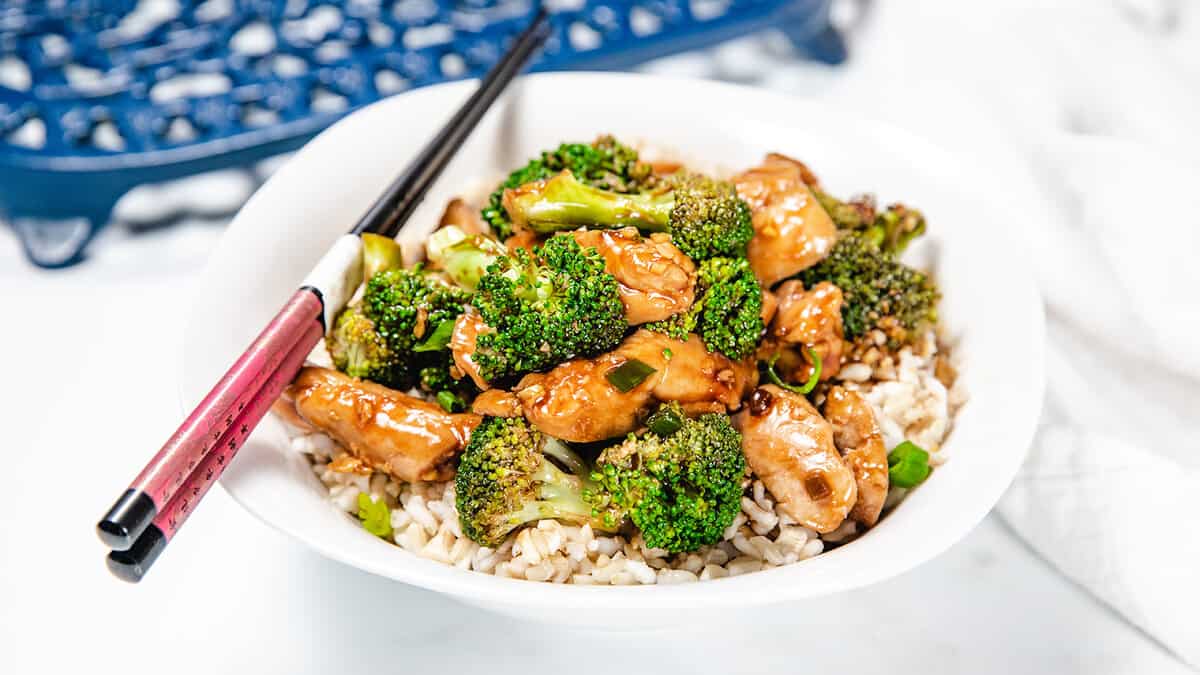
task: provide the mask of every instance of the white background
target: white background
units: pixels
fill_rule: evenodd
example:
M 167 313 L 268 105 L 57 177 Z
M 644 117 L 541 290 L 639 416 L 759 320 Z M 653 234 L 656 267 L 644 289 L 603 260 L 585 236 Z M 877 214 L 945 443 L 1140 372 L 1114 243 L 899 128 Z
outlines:
M 61 272 L 41 272 L 25 264 L 12 237 L 0 230 L 0 292 L 7 310 L 0 342 L 6 362 L 0 388 L 5 486 L 0 499 L 0 672 L 275 672 L 302 673 L 446 670 L 506 672 L 646 672 L 980 672 L 1175 673 L 1188 671 L 1154 642 L 1056 573 L 994 516 L 943 556 L 899 578 L 848 594 L 772 608 L 757 621 L 649 634 L 595 635 L 501 618 L 325 560 L 250 518 L 220 490 L 214 490 L 144 583 L 134 588 L 108 577 L 92 528 L 95 520 L 182 418 L 175 397 L 175 349 L 192 281 L 221 232 L 222 219 L 191 219 L 171 229 L 138 233 L 116 228 L 101 238 L 87 264 Z M 1061 80 L 1003 82 L 1006 60 L 1020 57 L 1026 40 L 1054 41 L 1077 30 L 1086 3 L 947 3 L 930 3 L 917 13 L 892 2 L 860 30 L 860 59 L 883 63 L 909 55 L 913 44 L 946 41 L 949 50 L 968 50 L 964 42 L 994 32 L 994 41 L 972 54 L 989 64 L 987 88 L 1020 88 L 1020 108 L 1034 118 L 1064 99 L 1092 96 Z M 754 82 L 803 95 L 820 95 L 844 85 L 852 69 L 832 70 L 795 61 L 769 39 L 756 39 L 654 65 L 653 70 Z M 1165 62 L 1200 69 L 1198 16 L 1182 3 L 1129 2 L 1117 4 L 1121 20 L 1161 34 L 1154 42 Z M 178 190 L 189 202 L 215 208 L 239 202 L 250 187 L 242 178 L 202 178 Z M 1100 41 L 1069 56 L 1100 71 L 1119 68 L 1123 55 Z M 939 72 L 936 87 L 955 89 L 970 101 L 984 86 Z M 923 72 L 897 72 L 895 78 L 911 78 L 915 91 L 931 84 Z M 1103 111 L 1104 96 L 1081 110 Z

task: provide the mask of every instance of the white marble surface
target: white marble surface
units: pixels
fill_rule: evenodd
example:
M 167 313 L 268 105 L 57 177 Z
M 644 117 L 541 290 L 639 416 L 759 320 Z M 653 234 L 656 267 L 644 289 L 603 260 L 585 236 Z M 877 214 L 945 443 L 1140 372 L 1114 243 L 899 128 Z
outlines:
M 116 230 L 105 237 L 86 266 L 51 274 L 27 267 L 8 233 L 0 233 L 0 287 L 9 310 L 0 344 L 8 358 L 0 408 L 8 433 L 3 452 L 9 483 L 0 499 L 0 672 L 178 672 L 365 672 L 449 666 L 462 671 L 617 672 L 675 671 L 692 672 L 929 672 L 1181 673 L 1189 671 L 1158 645 L 1039 559 L 994 515 L 945 555 L 897 579 L 840 596 L 773 608 L 757 620 L 646 635 L 594 635 L 499 618 L 420 590 L 388 582 L 325 560 L 249 518 L 222 491 L 214 491 L 144 584 L 132 588 L 107 576 L 91 526 L 120 486 L 181 419 L 174 393 L 175 342 L 190 283 L 220 233 L 220 219 L 135 235 Z M 977 3 L 928 3 L 920 34 L 898 16 L 897 3 L 890 3 L 864 31 L 875 59 L 905 64 L 906 41 L 940 41 L 957 50 L 975 33 L 1035 27 L 1027 34 L 1048 44 L 1075 29 L 1087 3 L 1016 3 L 983 16 Z M 734 43 L 711 55 L 676 58 L 655 69 L 749 81 L 800 93 L 835 91 L 853 80 L 853 70 L 835 71 L 794 62 L 768 40 Z M 1121 2 L 1123 20 L 1175 26 L 1154 39 L 1154 51 L 1164 62 L 1200 75 L 1197 14 L 1168 11 L 1184 3 Z M 1057 78 L 1006 80 L 1001 53 L 977 83 L 952 82 L 969 103 L 980 88 L 1006 86 L 1021 90 L 1019 125 L 1055 110 L 1060 99 L 1080 94 Z M 186 189 L 190 202 L 237 201 L 246 186 L 233 182 Z M 895 89 L 948 86 L 937 70 L 900 71 Z M 1062 56 L 1095 60 L 1099 70 L 1120 68 L 1124 56 L 1097 49 Z M 1109 119 L 1071 118 L 1073 124 L 1112 124 Z M 1168 131 L 1148 122 L 1142 132 L 1165 137 Z M 1005 39 L 1020 52 L 1021 34 Z

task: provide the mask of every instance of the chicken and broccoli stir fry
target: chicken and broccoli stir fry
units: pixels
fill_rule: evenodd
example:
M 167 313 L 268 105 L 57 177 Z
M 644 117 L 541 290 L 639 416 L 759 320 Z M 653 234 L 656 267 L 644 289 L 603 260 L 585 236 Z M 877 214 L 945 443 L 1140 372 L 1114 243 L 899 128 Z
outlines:
M 456 198 L 427 242 L 422 263 L 406 268 L 395 241 L 366 236 L 364 289 L 329 329 L 325 344 L 337 371 L 308 366 L 288 391 L 300 418 L 345 449 L 344 470 L 382 473 L 399 482 L 452 480 L 460 532 L 481 546 L 497 547 L 521 528 L 549 519 L 589 527 L 596 532 L 638 532 L 647 546 L 676 555 L 716 543 L 738 517 L 749 481 L 760 481 L 792 522 L 828 534 L 849 521 L 868 528 L 878 521 L 892 487 L 912 488 L 929 474 L 928 454 L 908 441 L 889 456 L 879 419 L 867 397 L 839 378 L 848 355 L 866 348 L 896 352 L 927 334 L 937 320 L 938 289 L 928 275 L 901 262 L 899 256 L 927 227 L 921 212 L 899 204 L 880 210 L 869 196 L 839 201 L 802 162 L 772 153 L 759 165 L 725 180 L 639 159 L 638 151 L 607 135 L 591 143 L 563 143 L 513 172 L 491 193 L 479 213 Z M 363 504 L 364 521 L 372 532 L 386 525 L 386 506 Z

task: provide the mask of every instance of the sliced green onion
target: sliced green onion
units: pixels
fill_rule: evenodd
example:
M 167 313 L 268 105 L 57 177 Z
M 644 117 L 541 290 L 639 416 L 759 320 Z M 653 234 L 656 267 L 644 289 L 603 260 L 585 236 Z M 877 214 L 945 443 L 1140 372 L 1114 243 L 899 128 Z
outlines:
M 929 453 L 910 441 L 905 440 L 896 446 L 888 456 L 889 466 L 893 465 L 907 459 L 914 459 L 918 462 L 928 464 Z
M 646 421 L 646 425 L 652 432 L 661 437 L 667 437 L 680 429 L 683 425 L 683 421 L 676 411 L 667 407 L 663 407 L 649 416 Z
M 662 351 L 663 358 L 669 361 L 673 356 L 673 351 L 669 348 L 664 348 Z
M 367 532 L 386 539 L 392 536 L 393 530 L 390 521 L 390 510 L 382 499 L 375 499 L 366 493 L 359 493 L 357 500 L 359 509 L 357 514 Z
M 450 413 L 459 412 L 466 409 L 466 402 L 458 395 L 448 390 L 444 390 L 437 393 L 436 398 L 439 405 L 445 410 Z
M 363 279 L 364 283 L 370 280 L 375 274 L 392 269 L 398 269 L 403 267 L 403 252 L 399 244 L 393 238 L 370 233 L 365 233 L 361 235 L 362 241 Z
M 889 468 L 889 480 L 892 485 L 903 488 L 913 488 L 923 482 L 931 473 L 931 469 L 928 465 L 908 460 L 904 460 Z
M 639 359 L 631 359 L 609 371 L 605 376 L 611 384 L 623 393 L 631 391 L 657 370 Z
M 928 463 L 929 453 L 910 441 L 905 441 L 900 444 L 888 455 L 889 473 L 890 483 L 896 487 L 907 488 L 915 487 L 924 481 L 931 473 L 931 468 Z
M 804 395 L 808 394 L 815 388 L 819 381 L 822 369 L 822 360 L 815 350 L 805 347 L 813 361 L 813 370 L 807 381 L 802 385 L 792 385 L 784 382 L 774 369 L 774 365 L 780 357 L 780 353 L 776 352 L 766 363 L 767 376 L 776 385 L 793 392 Z
M 413 347 L 413 352 L 420 352 L 439 351 L 445 349 L 449 344 L 454 328 L 455 320 L 443 320 L 435 329 L 423 342 Z
M 806 394 L 812 391 L 818 383 L 822 372 L 822 360 L 818 353 L 811 348 L 805 347 L 808 353 L 813 362 L 813 369 L 809 378 L 802 387 L 802 393 Z

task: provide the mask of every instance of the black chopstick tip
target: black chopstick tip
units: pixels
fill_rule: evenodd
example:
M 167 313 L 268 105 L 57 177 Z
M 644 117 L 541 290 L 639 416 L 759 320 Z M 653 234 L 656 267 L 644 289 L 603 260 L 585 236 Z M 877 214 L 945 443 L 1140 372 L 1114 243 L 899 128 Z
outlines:
M 150 496 L 140 490 L 129 489 L 116 501 L 105 516 L 97 525 L 97 533 L 102 542 L 113 550 L 124 551 L 132 547 L 136 540 L 151 523 L 157 514 L 157 508 Z
M 139 583 L 166 546 L 167 540 L 162 531 L 155 525 L 150 525 L 128 550 L 115 550 L 109 553 L 106 559 L 107 567 L 113 575 L 122 580 L 131 583 Z

